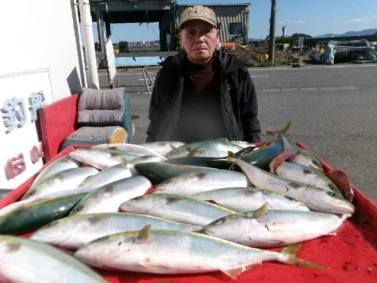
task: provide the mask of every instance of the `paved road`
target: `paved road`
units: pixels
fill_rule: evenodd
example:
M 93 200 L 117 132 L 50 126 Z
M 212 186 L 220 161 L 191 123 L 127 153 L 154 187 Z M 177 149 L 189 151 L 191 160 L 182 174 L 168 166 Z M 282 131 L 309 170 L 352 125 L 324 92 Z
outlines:
M 355 65 L 342 65 L 329 66 L 310 65 L 299 68 L 253 68 L 249 70 L 258 92 L 260 119 L 263 131 L 278 129 L 284 126 L 288 121 L 293 121 L 288 135 L 291 140 L 302 142 L 330 164 L 335 167 L 346 171 L 349 175 L 353 184 L 377 204 L 377 82 L 375 78 L 377 71 L 377 64 Z M 120 84 L 127 85 L 137 84 L 142 86 L 130 88 L 133 114 L 141 117 L 135 121 L 135 143 L 145 142 L 145 133 L 148 123 L 147 114 L 150 97 L 145 86 L 141 69 L 131 71 L 120 74 L 119 79 Z M 152 68 L 148 72 L 153 79 L 158 69 Z M 262 134 L 263 140 L 268 140 L 272 137 Z

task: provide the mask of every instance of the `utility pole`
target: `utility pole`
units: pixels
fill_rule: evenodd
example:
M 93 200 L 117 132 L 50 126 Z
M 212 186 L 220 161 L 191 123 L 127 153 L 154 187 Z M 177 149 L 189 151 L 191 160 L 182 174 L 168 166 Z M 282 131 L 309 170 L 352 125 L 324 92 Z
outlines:
M 277 0 L 272 0 L 271 5 L 270 27 L 269 42 L 269 61 L 274 62 L 275 56 L 275 30 L 276 14 Z

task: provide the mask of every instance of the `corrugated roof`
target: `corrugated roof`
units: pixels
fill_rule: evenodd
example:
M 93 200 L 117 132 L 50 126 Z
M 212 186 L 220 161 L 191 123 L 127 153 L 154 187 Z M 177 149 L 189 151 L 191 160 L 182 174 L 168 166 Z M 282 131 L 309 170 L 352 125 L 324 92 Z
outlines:
M 177 5 L 205 5 L 203 6 L 210 5 L 251 5 L 251 3 L 246 1 L 244 2 L 237 0 L 178 0 L 176 1 Z

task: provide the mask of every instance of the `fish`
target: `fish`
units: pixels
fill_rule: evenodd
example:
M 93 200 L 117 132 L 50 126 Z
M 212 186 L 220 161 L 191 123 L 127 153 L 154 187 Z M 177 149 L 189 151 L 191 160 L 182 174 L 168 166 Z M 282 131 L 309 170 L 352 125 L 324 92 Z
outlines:
M 234 140 L 230 141 L 230 142 L 239 146 L 243 148 L 248 148 L 248 150 L 250 150 L 257 147 L 257 145 L 258 144 L 245 141 L 237 140 Z
M 90 192 L 85 196 L 74 206 L 69 215 L 94 213 L 111 212 L 118 212 L 121 204 L 126 201 L 137 196 L 142 195 L 147 192 L 151 185 L 150 181 L 146 178 L 142 176 L 136 176 L 117 180 L 99 187 Z
M 190 198 L 209 201 L 238 212 L 245 211 L 250 211 L 259 209 L 263 205 L 267 203 L 270 209 L 281 209 L 292 210 L 309 211 L 309 208 L 304 204 L 283 194 L 267 190 L 263 190 L 252 187 L 228 187 L 189 195 Z
M 174 149 L 184 145 L 186 144 L 184 142 L 176 141 L 159 141 L 157 142 L 150 142 L 139 144 L 144 147 L 152 150 L 164 156 Z
M 248 247 L 218 238 L 194 232 L 186 232 L 170 230 L 160 230 L 153 228 L 153 224 L 144 227 L 140 230 L 114 234 L 99 238 L 79 248 L 74 254 L 76 258 L 93 267 L 103 269 L 161 274 L 193 274 L 220 271 L 235 279 L 241 273 L 254 265 L 269 261 L 275 261 L 287 264 L 318 268 L 325 268 L 321 265 L 307 262 L 298 258 L 294 254 L 283 252 L 278 252 Z
M 214 171 L 203 172 L 195 173 L 190 173 L 182 174 L 178 176 L 171 178 L 157 185 L 153 188 L 152 194 L 157 193 L 168 193 L 182 195 L 188 195 L 201 192 L 227 187 L 248 187 L 248 181 L 245 175 L 239 172 L 224 170 L 220 170 Z
M 118 143 L 114 144 L 103 144 L 95 145 L 91 148 L 99 148 L 112 150 L 121 151 L 127 153 L 136 154 L 144 156 L 154 156 L 158 157 L 162 160 L 166 160 L 166 158 L 162 155 L 149 148 L 145 147 L 141 145 L 125 143 Z
M 80 185 L 86 178 L 95 174 L 98 173 L 98 169 L 91 167 L 81 167 L 77 168 L 73 168 L 64 170 L 57 173 L 49 177 L 42 182 L 38 185 L 32 188 L 28 189 L 21 199 L 23 200 L 32 197 L 42 196 L 50 192 L 54 192 L 74 189 Z
M 188 224 L 169 220 L 158 217 L 140 214 L 116 212 L 117 213 L 99 213 L 76 215 L 66 217 L 50 223 L 40 228 L 31 234 L 30 239 L 52 245 L 63 249 L 74 250 L 98 238 L 111 234 L 128 231 L 139 230 L 149 224 L 159 229 L 182 231 L 190 231 L 199 230 L 202 226 Z
M 141 175 L 145 176 L 151 181 L 153 185 L 155 185 L 174 177 L 187 173 L 198 173 L 219 170 L 219 169 L 201 166 L 187 165 L 175 164 L 171 164 L 163 162 L 150 162 L 148 163 L 140 163 L 134 165 L 135 170 Z
M 275 158 L 270 164 L 270 172 L 284 178 L 315 186 L 322 189 L 327 190 L 336 194 L 340 197 L 343 197 L 337 186 L 333 183 L 331 179 L 326 176 L 323 171 L 319 170 L 303 165 L 295 163 L 284 161 L 288 159 L 295 154 L 291 152 L 284 152 Z
M 323 165 L 322 164 L 320 160 L 311 152 L 305 149 L 298 146 L 290 141 L 289 140 L 285 135 L 282 135 L 282 139 L 284 150 L 285 151 L 295 153 L 287 160 L 290 162 L 299 164 L 316 169 L 320 171 L 324 171 Z
M 353 214 L 355 208 L 352 203 L 349 202 L 343 198 L 340 198 L 334 193 L 317 187 L 302 183 L 283 178 L 268 172 L 242 160 L 233 158 L 229 159 L 233 162 L 233 169 L 235 170 L 234 166 L 239 167 L 253 186 L 262 189 L 270 190 L 284 194 L 297 200 L 304 203 L 311 210 L 331 213 L 340 214 Z
M 47 178 L 59 172 L 64 170 L 73 168 L 77 168 L 81 166 L 80 162 L 66 155 L 65 155 L 54 160 L 44 166 L 38 173 L 29 188 L 31 189 L 38 185 L 40 183 Z
M 183 157 L 171 158 L 163 162 L 166 162 L 164 163 L 177 164 L 191 165 L 209 167 L 220 169 L 229 169 L 230 165 L 230 163 L 227 159 L 228 156 L 220 157 L 222 158 L 216 157 L 190 156 L 187 156 Z M 245 147 L 238 151 L 234 153 L 235 158 L 236 157 L 240 157 L 251 152 L 252 151 L 257 147 L 255 146 L 247 146 L 249 147 Z M 233 144 L 236 141 L 232 141 Z
M 79 187 L 88 187 L 97 188 L 113 182 L 122 179 L 134 176 L 134 175 L 138 173 L 134 170 L 133 173 L 124 161 L 120 163 L 112 166 L 97 172 L 97 173 L 90 176 L 84 180 L 79 184 Z
M 268 131 L 268 134 L 277 136 L 274 140 L 269 141 L 255 145 L 249 147 L 243 148 L 237 152 L 229 152 L 226 156 L 221 159 L 208 161 L 209 166 L 213 166 L 217 167 L 221 165 L 228 164 L 229 162 L 229 157 L 238 158 L 242 160 L 252 164 L 258 167 L 263 169 L 268 168 L 269 163 L 279 154 L 284 150 L 283 143 L 282 139 L 284 135 L 290 127 L 291 122 L 289 121 L 287 125 L 283 128 L 275 131 Z
M 210 160 L 207 162 L 208 166 L 213 167 L 218 167 L 222 166 L 223 167 L 226 165 L 230 166 L 229 158 L 238 158 L 244 161 L 263 169 L 268 168 L 269 163 L 278 155 L 283 152 L 283 144 L 281 139 L 282 135 L 280 133 L 276 139 L 268 142 L 263 143 L 255 148 L 244 148 L 237 152 L 236 153 L 228 152 L 226 156 L 214 160 Z
M 9 235 L 0 235 L 0 274 L 1 282 L 20 282 L 30 283 L 53 282 L 74 282 L 97 283 L 102 283 L 109 282 L 98 273 L 91 268 L 74 257 L 63 251 L 49 245 L 21 237 Z
M 334 169 L 329 172 L 325 173 L 328 178 L 334 183 L 344 197 L 346 199 L 351 202 L 353 201 L 354 195 L 354 191 L 349 177 L 347 173 L 342 170 L 338 169 Z
M 165 219 L 202 226 L 206 225 L 215 220 L 230 214 L 235 213 L 235 211 L 204 201 L 198 200 L 183 196 L 170 194 L 148 194 L 140 196 L 128 200 L 122 203 L 119 209 L 124 212 L 144 214 L 160 217 Z
M 70 156 L 70 157 L 85 164 L 90 165 L 100 170 L 102 170 L 120 163 L 124 160 L 131 160 L 143 156 L 143 155 L 131 153 L 127 153 L 120 151 L 103 148 L 96 148 L 90 147 L 92 148 L 77 148 L 67 154 Z
M 323 236 L 330 235 L 334 235 L 336 230 L 340 228 L 349 215 L 340 215 L 328 213 L 310 211 L 282 210 L 269 209 L 268 205 L 264 204 L 258 209 L 254 211 L 240 212 L 220 218 L 205 226 L 198 232 L 217 237 L 247 246 L 262 248 L 267 248 L 278 247 L 300 243 Z
M 174 164 L 189 165 L 206 167 L 210 167 L 220 169 L 229 169 L 229 165 L 230 166 L 229 162 L 215 162 L 219 160 L 219 158 L 213 157 L 207 157 L 185 156 L 187 157 L 172 158 L 165 161 L 164 160 L 165 163 Z
M 0 234 L 9 234 L 18 235 L 28 233 L 57 219 L 65 217 L 81 198 L 85 196 L 93 188 L 82 188 L 66 191 L 61 191 L 49 193 L 43 196 L 21 200 L 8 205 L 0 209 Z
M 229 142 L 229 139 L 213 139 L 201 141 L 196 142 L 188 143 L 169 152 L 166 156 L 167 159 L 183 157 L 190 156 L 194 156 L 199 157 L 197 156 L 208 157 L 222 157 L 227 156 L 229 151 L 236 152 L 242 149 L 242 147 L 233 143 Z

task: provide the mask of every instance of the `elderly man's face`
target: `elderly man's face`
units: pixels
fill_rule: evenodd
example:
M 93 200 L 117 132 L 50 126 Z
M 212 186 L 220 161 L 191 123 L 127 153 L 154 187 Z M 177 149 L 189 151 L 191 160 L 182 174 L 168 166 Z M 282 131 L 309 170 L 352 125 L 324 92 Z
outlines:
M 216 48 L 220 41 L 219 30 L 209 24 L 199 20 L 193 20 L 188 22 L 184 25 L 182 30 L 180 34 L 180 41 L 181 47 L 185 50 L 190 61 L 196 64 L 203 64 L 209 61 L 212 57 Z

